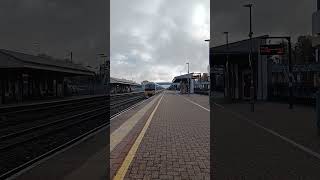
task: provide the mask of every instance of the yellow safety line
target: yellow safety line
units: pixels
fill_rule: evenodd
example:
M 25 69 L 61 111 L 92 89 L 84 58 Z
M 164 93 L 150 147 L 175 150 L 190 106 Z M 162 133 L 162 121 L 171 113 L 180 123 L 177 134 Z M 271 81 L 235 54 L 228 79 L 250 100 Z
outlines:
M 133 159 L 144 136 L 148 127 L 149 127 L 151 121 L 161 101 L 163 97 L 163 95 L 162 95 L 158 103 L 153 111 L 149 117 L 141 132 L 134 143 L 126 157 L 121 166 L 117 172 L 116 176 L 112 179 L 116 180 L 120 180 L 124 179 L 124 178 L 131 163 Z

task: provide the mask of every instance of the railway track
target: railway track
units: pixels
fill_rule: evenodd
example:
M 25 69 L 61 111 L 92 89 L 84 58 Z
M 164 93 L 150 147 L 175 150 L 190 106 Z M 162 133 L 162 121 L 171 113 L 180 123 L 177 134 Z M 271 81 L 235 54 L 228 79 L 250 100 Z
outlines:
M 144 99 L 144 95 L 141 91 L 136 93 L 118 94 L 108 96 L 97 96 L 68 100 L 40 103 L 9 107 L 0 107 L 0 114 L 1 119 L 0 124 L 0 179 L 6 178 L 16 173 L 42 158 L 46 157 L 55 152 L 75 142 L 85 135 L 87 135 L 99 129 L 110 125 L 109 117 L 131 106 Z

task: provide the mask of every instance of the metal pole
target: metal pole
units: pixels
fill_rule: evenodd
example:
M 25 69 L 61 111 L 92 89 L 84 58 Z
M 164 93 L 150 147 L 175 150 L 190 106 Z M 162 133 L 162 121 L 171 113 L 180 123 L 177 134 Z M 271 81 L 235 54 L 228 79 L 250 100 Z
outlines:
M 226 54 L 227 52 L 226 57 L 226 75 L 225 79 L 226 83 L 225 85 L 227 90 L 226 89 L 226 94 L 228 101 L 231 96 L 230 87 L 230 81 L 229 66 L 229 57 L 228 52 L 229 54 L 228 39 L 228 32 L 224 32 L 224 33 L 226 36 L 226 52 L 227 50 Z
M 211 68 L 210 53 L 210 41 L 209 39 L 204 41 L 209 42 L 208 48 L 209 50 L 209 71 L 210 83 L 209 87 L 210 85 L 209 89 L 210 87 L 209 92 L 209 104 L 211 108 L 213 105 L 213 93 L 211 93 L 211 91 L 213 92 L 213 78 L 212 74 L 214 73 L 211 72 Z
M 316 123 L 317 129 L 317 133 L 320 137 L 320 91 L 319 88 L 316 94 Z
M 251 70 L 251 85 L 250 89 L 251 101 L 251 112 L 254 112 L 254 102 L 255 104 L 254 99 L 254 74 L 253 67 L 254 69 L 253 65 L 252 48 L 252 34 L 253 36 L 252 27 L 252 5 L 249 5 L 250 15 L 250 30 L 249 34 L 250 42 L 250 55 L 249 55 Z
M 289 108 L 292 109 L 293 109 L 293 87 L 292 89 L 293 83 L 292 85 L 293 81 L 292 66 L 292 59 L 291 50 L 292 52 L 291 47 L 291 38 L 289 37 L 286 39 L 288 40 L 289 52 L 289 60 L 288 64 L 289 68 Z
M 188 96 L 190 93 L 190 81 L 189 77 L 188 78 Z M 187 63 L 186 63 L 188 66 L 188 76 L 189 76 L 189 62 Z

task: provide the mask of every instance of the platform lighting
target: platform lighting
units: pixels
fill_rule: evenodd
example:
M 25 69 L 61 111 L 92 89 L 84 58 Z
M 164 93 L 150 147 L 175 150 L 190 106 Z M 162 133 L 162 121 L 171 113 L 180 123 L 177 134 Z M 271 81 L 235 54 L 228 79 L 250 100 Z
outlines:
M 188 77 L 188 94 L 190 94 L 190 79 Z M 189 74 L 189 62 L 185 63 L 188 65 L 188 76 Z
M 231 97 L 230 86 L 229 68 L 229 54 L 228 56 L 229 50 L 229 32 L 224 32 L 222 33 L 226 35 L 226 54 L 227 52 L 226 59 L 226 72 L 227 78 L 226 76 L 227 84 L 226 82 L 227 86 L 227 98 L 230 98 Z
M 210 93 L 212 92 L 210 91 L 214 91 L 213 90 L 212 86 L 213 88 L 213 82 L 210 81 L 210 88 L 209 95 L 210 99 L 209 104 L 210 102 L 210 106 L 211 108 L 212 100 L 211 101 L 212 97 L 210 97 L 214 95 Z M 207 39 L 203 41 L 208 42 L 209 42 L 209 68 L 210 66 L 209 72 L 210 78 L 211 76 L 211 72 L 210 57 L 210 39 Z
M 250 42 L 250 49 L 249 60 L 249 64 L 251 71 L 251 83 L 250 88 L 251 104 L 250 102 L 251 106 L 251 112 L 254 112 L 254 87 L 253 80 L 254 78 L 252 56 L 252 34 L 253 36 L 252 27 L 252 8 L 253 4 L 246 4 L 242 7 L 246 7 L 249 8 L 249 23 L 250 21 L 249 25 L 250 30 L 249 34 Z

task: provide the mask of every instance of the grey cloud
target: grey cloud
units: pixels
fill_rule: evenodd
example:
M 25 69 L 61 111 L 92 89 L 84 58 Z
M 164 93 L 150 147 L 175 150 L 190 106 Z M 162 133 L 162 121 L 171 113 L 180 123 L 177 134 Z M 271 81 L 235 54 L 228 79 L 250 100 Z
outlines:
M 248 37 L 249 27 L 249 10 L 241 6 L 249 2 L 254 3 L 253 12 L 253 30 L 255 36 L 267 34 L 274 35 L 292 35 L 295 41 L 298 35 L 311 34 L 312 13 L 316 10 L 316 0 L 258 0 L 254 1 L 224 0 L 217 1 L 211 1 L 211 31 L 215 40 L 213 41 L 217 45 L 225 42 L 224 37 L 221 32 L 226 31 L 230 31 L 230 40 L 234 41 L 246 38 Z
M 154 80 L 171 81 L 174 75 L 178 75 L 179 71 L 186 72 L 186 62 L 189 61 L 191 65 L 190 68 L 194 72 L 205 71 L 208 63 L 208 45 L 201 39 L 194 39 L 190 34 L 200 30 L 192 27 L 192 13 L 196 4 L 203 4 L 207 10 L 207 16 L 209 16 L 209 0 L 197 1 L 164 1 L 157 7 L 153 7 L 158 11 L 151 13 L 148 9 L 145 13 L 141 8 L 139 12 L 130 8 L 131 2 L 127 0 L 121 0 L 116 2 L 112 1 L 111 6 L 113 10 L 111 10 L 111 66 L 111 75 L 126 77 L 134 76 L 134 80 L 140 82 L 145 79 Z M 116 64 L 116 54 L 122 54 L 128 56 L 127 62 L 132 66 L 127 68 L 128 64 L 124 65 Z M 142 52 L 151 55 L 152 60 L 148 62 L 140 58 Z M 141 29 L 141 36 L 135 36 L 130 32 L 135 28 Z M 135 1 L 135 6 L 139 6 L 144 1 Z M 133 50 L 140 52 L 135 55 L 131 54 Z M 118 8 L 122 10 L 122 14 L 116 11 Z M 123 8 L 123 4 L 129 5 Z
M 52 0 L 19 0 L 15 1 L 5 0 L 1 2 L 0 13 L 0 48 L 16 50 L 28 53 L 33 53 L 35 48 L 32 44 L 39 43 L 41 51 L 58 58 L 65 58 L 68 51 L 72 50 L 75 59 L 86 64 L 97 65 L 96 54 L 106 51 L 107 44 L 106 41 L 106 34 L 107 30 L 106 21 L 107 16 L 106 1 L 102 0 L 95 0 L 91 1 L 81 0 L 74 1 Z

